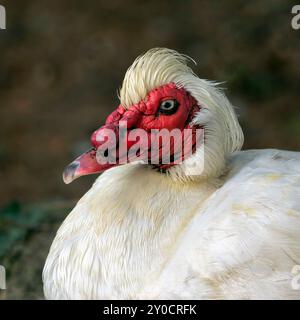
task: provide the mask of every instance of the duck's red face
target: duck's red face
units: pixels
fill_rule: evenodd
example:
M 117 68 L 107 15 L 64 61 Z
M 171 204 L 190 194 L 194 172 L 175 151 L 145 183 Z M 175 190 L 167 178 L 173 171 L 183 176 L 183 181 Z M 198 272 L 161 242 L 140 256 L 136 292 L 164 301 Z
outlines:
M 69 183 L 78 177 L 85 175 L 101 172 L 117 165 L 138 160 L 142 160 L 157 167 L 163 171 L 179 162 L 174 160 L 180 148 L 181 151 L 184 143 L 186 152 L 180 154 L 180 160 L 183 161 L 187 154 L 194 151 L 197 138 L 195 132 L 197 128 L 190 124 L 194 116 L 200 109 L 195 99 L 183 88 L 179 88 L 173 83 L 169 83 L 150 91 L 146 98 L 137 104 L 133 105 L 126 109 L 120 105 L 114 112 L 110 114 L 106 120 L 105 125 L 101 127 L 92 134 L 91 139 L 92 149 L 80 156 L 65 169 L 63 177 L 65 182 Z M 169 134 L 173 129 L 183 137 L 179 139 Z M 191 129 L 192 135 L 184 136 L 184 129 Z M 166 149 L 167 149 L 169 162 L 164 162 Z M 152 141 L 158 137 L 157 133 L 161 136 L 157 141 Z M 133 147 L 138 144 L 138 149 Z M 153 159 L 159 160 L 154 163 Z M 138 134 L 142 131 L 143 135 Z M 164 147 L 168 144 L 168 148 Z M 153 145 L 157 146 L 155 149 Z

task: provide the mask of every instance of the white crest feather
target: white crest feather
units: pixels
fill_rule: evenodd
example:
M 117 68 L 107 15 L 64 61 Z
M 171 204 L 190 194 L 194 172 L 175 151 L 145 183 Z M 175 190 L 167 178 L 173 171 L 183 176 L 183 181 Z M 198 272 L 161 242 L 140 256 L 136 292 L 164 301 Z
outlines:
M 186 64 L 189 60 L 195 62 L 187 56 L 170 49 L 164 48 L 152 48 L 144 54 L 138 57 L 127 71 L 124 78 L 120 94 L 121 105 L 125 108 L 127 108 L 145 98 L 149 91 L 159 86 L 172 82 L 176 82 L 178 75 L 189 74 L 193 74 L 192 69 Z

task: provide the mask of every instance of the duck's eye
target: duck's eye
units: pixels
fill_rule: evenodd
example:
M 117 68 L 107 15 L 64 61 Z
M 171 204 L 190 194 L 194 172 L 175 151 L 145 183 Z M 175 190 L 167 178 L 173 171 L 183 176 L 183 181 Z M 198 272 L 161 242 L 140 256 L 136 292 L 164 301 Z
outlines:
M 177 100 L 169 99 L 171 100 L 166 100 L 162 101 L 159 107 L 159 113 L 162 114 L 169 115 L 173 114 L 177 111 L 179 104 Z

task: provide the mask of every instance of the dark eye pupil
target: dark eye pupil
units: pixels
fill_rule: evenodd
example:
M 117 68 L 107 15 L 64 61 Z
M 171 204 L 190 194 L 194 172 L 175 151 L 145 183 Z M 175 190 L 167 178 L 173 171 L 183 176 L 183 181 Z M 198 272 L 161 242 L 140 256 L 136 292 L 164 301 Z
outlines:
M 174 103 L 173 101 L 165 101 L 164 103 L 163 101 L 162 107 L 165 109 L 171 109 L 173 107 Z
M 159 113 L 163 114 L 168 115 L 175 113 L 177 111 L 179 104 L 177 101 L 178 100 L 166 100 L 162 102 L 161 103 L 159 109 Z

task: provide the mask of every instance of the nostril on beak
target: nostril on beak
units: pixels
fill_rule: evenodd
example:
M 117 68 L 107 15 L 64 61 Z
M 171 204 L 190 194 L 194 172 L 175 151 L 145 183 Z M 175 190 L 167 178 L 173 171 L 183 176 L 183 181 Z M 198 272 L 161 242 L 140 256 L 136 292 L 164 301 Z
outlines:
M 69 184 L 70 183 L 75 179 L 75 175 L 76 171 L 80 164 L 78 161 L 75 161 L 66 167 L 63 173 L 63 180 L 65 184 Z

